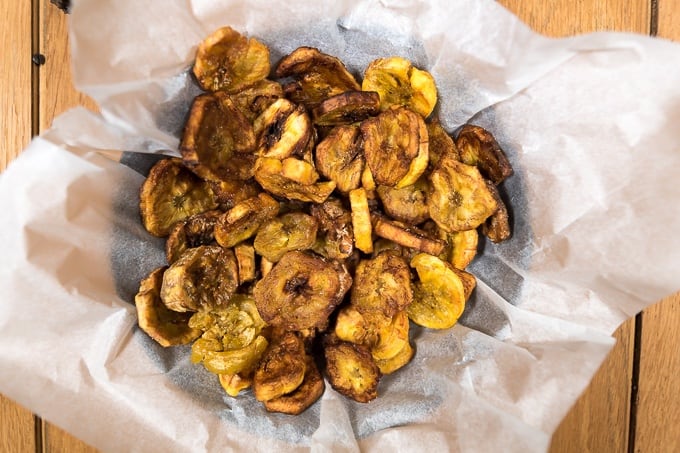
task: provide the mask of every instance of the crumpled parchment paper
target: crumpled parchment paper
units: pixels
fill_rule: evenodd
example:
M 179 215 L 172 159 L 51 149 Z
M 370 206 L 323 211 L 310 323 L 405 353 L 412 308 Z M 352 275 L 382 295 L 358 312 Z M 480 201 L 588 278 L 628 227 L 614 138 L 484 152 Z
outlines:
M 77 108 L 63 115 L 0 175 L 0 240 L 4 250 L 0 281 L 0 391 L 103 451 L 384 451 L 545 451 L 552 433 L 613 345 L 612 331 L 628 317 L 680 287 L 676 263 L 680 262 L 680 186 L 676 178 L 680 163 L 680 45 L 632 34 L 601 33 L 556 40 L 535 34 L 495 2 L 473 0 L 289 1 L 79 1 L 74 4 L 70 25 L 76 86 L 99 101 L 101 116 Z M 301 45 L 315 46 L 342 59 L 357 76 L 373 58 L 400 54 L 432 72 L 440 90 L 439 116 L 450 133 L 468 120 L 492 131 L 508 155 L 516 173 L 502 186 L 510 205 L 515 234 L 500 246 L 487 242 L 471 268 L 479 283 L 458 325 L 446 332 L 412 329 L 417 355 L 410 365 L 381 381 L 380 398 L 368 404 L 353 403 L 327 387 L 323 398 L 298 418 L 266 412 L 249 393 L 234 399 L 225 395 L 213 375 L 189 363 L 187 347 L 164 350 L 138 329 L 132 301 L 140 279 L 164 261 L 163 242 L 145 233 L 138 219 L 138 189 L 156 155 L 175 155 L 183 121 L 192 98 L 199 92 L 188 73 L 198 41 L 223 24 L 260 39 L 272 48 L 272 62 Z

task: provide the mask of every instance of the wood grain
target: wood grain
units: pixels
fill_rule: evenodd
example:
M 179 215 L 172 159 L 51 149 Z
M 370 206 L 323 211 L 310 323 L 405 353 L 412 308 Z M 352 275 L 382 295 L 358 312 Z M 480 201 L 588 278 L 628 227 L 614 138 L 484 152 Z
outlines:
M 32 413 L 4 396 L 0 394 L 0 452 L 35 452 L 36 446 L 34 434 L 35 428 L 34 417 Z

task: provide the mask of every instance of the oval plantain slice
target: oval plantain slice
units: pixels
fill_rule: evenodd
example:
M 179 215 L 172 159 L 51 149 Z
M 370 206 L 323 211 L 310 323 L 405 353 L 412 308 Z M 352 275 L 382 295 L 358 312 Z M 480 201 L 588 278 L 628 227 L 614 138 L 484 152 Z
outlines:
M 253 122 L 254 135 L 257 141 L 256 154 L 266 157 L 283 159 L 294 154 L 301 154 L 313 136 L 313 127 L 310 119 L 303 106 L 297 106 L 285 98 L 281 98 L 276 100 L 265 109 Z
M 223 247 L 228 248 L 232 247 L 253 236 L 265 221 L 276 216 L 279 210 L 279 203 L 266 193 L 260 193 L 256 197 L 252 197 L 239 203 L 220 217 L 215 227 L 215 240 Z
M 359 402 L 365 403 L 377 398 L 377 389 L 381 375 L 380 371 L 373 359 L 367 346 L 343 341 L 329 335 L 324 343 L 324 354 L 326 361 L 326 371 L 329 382 L 334 389 L 345 396 Z
M 292 392 L 302 384 L 306 369 L 306 355 L 303 341 L 294 332 L 286 332 L 279 338 L 273 340 L 258 366 L 253 376 L 253 390 L 256 400 L 264 402 Z
M 335 181 L 324 181 L 306 185 L 283 176 L 283 164 L 281 160 L 273 158 L 259 157 L 255 164 L 255 180 L 268 192 L 279 197 L 305 202 L 321 203 L 327 199 L 336 187 Z
M 507 208 L 504 202 L 503 202 L 496 186 L 489 182 L 487 186 L 494 197 L 498 205 L 498 210 L 488 218 L 486 220 L 481 227 L 482 234 L 489 238 L 493 243 L 499 243 L 508 239 L 511 235 L 511 229 L 509 221 L 509 216 Z
M 293 415 L 297 415 L 303 412 L 315 402 L 323 395 L 325 388 L 324 380 L 313 359 L 311 356 L 307 356 L 304 378 L 299 387 L 292 392 L 264 402 L 265 409 L 270 412 L 278 412 Z
M 200 95 L 193 100 L 180 145 L 180 150 L 184 163 L 198 175 L 210 181 L 219 181 L 223 179 L 232 179 L 245 180 L 252 176 L 254 157 L 252 153 L 255 149 L 256 143 L 255 133 L 251 122 L 244 116 L 226 93 L 220 92 Z
M 378 58 L 369 64 L 365 71 L 361 90 L 378 92 L 380 96 L 381 108 L 384 110 L 394 105 L 405 106 L 420 114 L 424 118 L 430 115 L 437 101 L 437 91 L 434 79 L 429 72 L 417 68 L 407 59 L 401 57 Z
M 422 120 L 418 115 L 403 107 L 387 109 L 379 115 L 363 121 L 360 125 L 365 159 L 375 182 L 379 185 L 395 186 L 406 178 L 406 181 L 413 179 L 412 184 L 423 173 L 427 165 L 427 136 L 422 137 L 421 132 L 427 128 L 421 128 Z M 415 159 L 417 165 L 412 170 L 411 165 Z
M 141 281 L 139 290 L 135 297 L 135 302 L 139 325 L 141 329 L 157 342 L 164 347 L 187 344 L 201 336 L 201 331 L 190 327 L 189 322 L 190 314 L 173 311 L 167 308 L 161 300 L 160 293 L 163 277 L 166 267 L 161 267 L 151 272 L 146 278 Z
M 291 212 L 269 220 L 263 223 L 257 232 L 254 242 L 255 251 L 260 255 L 273 262 L 278 262 L 288 251 L 309 249 L 315 244 L 318 227 L 318 223 L 315 218 L 307 214 L 300 212 Z
M 409 363 L 414 355 L 415 351 L 409 342 L 405 342 L 402 348 L 395 356 L 381 360 L 375 360 L 376 364 L 383 375 L 392 373 Z
M 201 338 L 195 341 L 192 347 L 191 359 L 192 363 L 197 363 L 202 362 L 205 368 L 209 371 L 216 374 L 250 374 L 258 365 L 268 345 L 267 339 L 263 335 L 259 335 L 247 346 L 242 348 L 227 350 L 216 350 L 214 341 L 205 340 Z
M 241 391 L 251 387 L 252 383 L 252 377 L 245 377 L 239 374 L 218 374 L 220 384 L 225 391 L 229 396 L 236 397 Z
M 249 121 L 254 122 L 257 117 L 268 107 L 278 99 L 284 97 L 283 89 L 280 83 L 267 79 L 262 79 L 250 86 L 230 95 L 230 97 L 234 104 Z
M 440 255 L 444 250 L 446 246 L 445 242 L 430 236 L 425 232 L 415 227 L 410 227 L 398 222 L 389 220 L 385 217 L 379 214 L 373 214 L 372 217 L 374 230 L 376 235 L 394 242 L 400 245 L 434 255 Z
M 167 238 L 165 246 L 166 258 L 169 264 L 174 263 L 185 250 L 202 245 L 210 245 L 214 240 L 214 229 L 218 219 L 222 212 L 217 210 L 206 211 L 206 212 L 194 215 L 175 225 Z
M 144 227 L 151 234 L 158 237 L 164 237 L 168 235 L 176 223 L 196 214 L 217 208 L 212 189 L 209 184 L 199 178 L 184 166 L 180 160 L 175 158 L 169 158 L 158 161 L 151 169 L 140 190 L 140 213 Z
M 378 93 L 369 91 L 346 91 L 324 100 L 316 107 L 312 111 L 312 117 L 314 125 L 325 126 L 332 126 L 344 124 L 349 124 L 361 121 L 371 116 L 377 115 L 380 111 L 380 98 Z
M 418 325 L 433 329 L 447 329 L 454 325 L 464 310 L 466 297 L 464 285 L 459 275 L 451 265 L 432 255 L 422 253 L 415 256 L 411 261 L 411 266 L 415 268 L 419 279 L 414 286 L 414 295 L 413 302 L 406 308 L 409 318 Z
M 180 312 L 191 311 L 196 311 L 202 308 L 210 308 L 228 304 L 238 285 L 238 272 L 236 260 L 232 251 L 218 246 L 204 245 L 195 248 L 187 249 L 164 273 L 160 295 L 163 302 L 169 309 Z
M 322 141 L 318 143 L 315 152 L 315 159 L 316 167 L 323 176 L 335 182 L 337 188 L 340 192 L 345 193 L 358 188 L 361 182 L 361 175 L 365 164 L 360 141 L 361 137 L 359 127 L 351 125 L 342 125 L 333 128 L 330 132 Z
M 477 254 L 478 244 L 478 233 L 476 229 L 450 233 L 448 235 L 451 246 L 451 250 L 449 258 L 450 263 L 457 269 L 465 269 L 472 261 Z
M 349 198 L 351 209 L 351 216 L 355 247 L 365 253 L 370 253 L 373 251 L 372 230 L 371 215 L 367 197 L 367 192 L 363 187 L 349 191 Z
M 431 170 L 435 168 L 440 160 L 445 156 L 450 156 L 446 158 L 452 158 L 455 160 L 460 160 L 460 155 L 458 149 L 455 144 L 453 139 L 441 125 L 438 119 L 433 119 L 427 123 L 429 154 L 429 166 Z
M 409 319 L 407 313 L 403 310 L 396 313 L 392 318 L 388 318 L 378 325 L 378 339 L 376 343 L 371 346 L 371 353 L 375 361 L 386 360 L 394 357 L 400 352 L 409 341 Z
M 269 56 L 269 50 L 266 45 L 253 38 L 248 39 L 230 27 L 223 27 L 216 30 L 199 44 L 193 69 L 194 74 L 201 88 L 207 91 L 221 91 L 236 92 L 268 76 L 271 70 Z
M 270 272 L 256 283 L 253 294 L 260 314 L 265 321 L 274 326 L 289 330 L 298 331 L 313 328 L 323 330 L 327 325 L 329 315 L 342 300 L 352 283 L 352 279 L 346 269 L 336 262 L 329 262 L 317 256 L 298 251 L 292 251 L 285 254 L 273 267 Z
M 348 258 L 352 253 L 354 249 L 354 239 L 352 225 L 351 212 L 347 210 L 339 199 L 335 198 L 330 198 L 320 204 L 313 204 L 310 208 L 310 214 L 317 219 L 319 226 L 319 231 L 317 235 L 317 240 L 313 248 L 315 252 L 327 258 L 341 260 Z
M 390 318 L 400 311 L 404 309 L 412 302 L 413 298 L 411 287 L 411 274 L 407 262 L 401 257 L 389 252 L 383 252 L 373 259 L 362 259 L 356 267 L 351 294 L 351 304 L 362 314 L 369 312 L 379 312 Z
M 427 181 L 423 176 L 413 184 L 400 188 L 385 186 L 378 186 L 376 192 L 382 203 L 385 213 L 394 219 L 408 224 L 415 225 L 425 222 L 429 217 L 429 210 L 427 204 L 427 196 L 429 189 Z
M 431 190 L 427 200 L 430 216 L 441 229 L 449 232 L 473 229 L 480 225 L 499 208 L 497 202 L 477 168 L 451 159 L 442 159 L 436 169 L 430 174 Z
M 479 168 L 481 174 L 497 185 L 513 173 L 512 168 L 505 154 L 491 133 L 481 127 L 473 125 L 466 124 L 461 129 L 456 139 L 456 145 L 460 152 L 460 160 L 467 165 L 473 165 Z

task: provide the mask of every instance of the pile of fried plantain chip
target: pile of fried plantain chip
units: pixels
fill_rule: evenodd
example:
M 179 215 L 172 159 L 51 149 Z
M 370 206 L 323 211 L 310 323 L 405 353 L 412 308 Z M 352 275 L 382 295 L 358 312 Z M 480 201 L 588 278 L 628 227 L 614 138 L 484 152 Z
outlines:
M 142 282 L 135 299 L 140 327 L 162 346 L 192 344 L 191 360 L 215 374 L 228 395 L 235 396 L 247 388 L 270 411 L 299 415 L 324 393 L 324 375 L 335 390 L 357 402 L 367 402 L 377 397 L 380 378 L 407 365 L 416 352 L 409 335 L 410 322 L 432 329 L 448 329 L 457 322 L 477 282 L 465 269 L 478 252 L 478 231 L 495 243 L 510 237 L 509 217 L 497 187 L 513 170 L 492 134 L 480 127 L 466 124 L 453 139 L 433 114 L 438 94 L 433 76 L 402 57 L 379 58 L 368 65 L 360 83 L 339 59 L 310 47 L 297 48 L 271 68 L 268 47 L 256 40 L 225 26 L 204 40 L 198 48 L 193 73 L 203 92 L 193 100 L 180 145 L 181 157 L 159 160 L 142 185 L 140 209 L 143 225 L 153 236 L 166 237 L 167 266 L 152 271 Z

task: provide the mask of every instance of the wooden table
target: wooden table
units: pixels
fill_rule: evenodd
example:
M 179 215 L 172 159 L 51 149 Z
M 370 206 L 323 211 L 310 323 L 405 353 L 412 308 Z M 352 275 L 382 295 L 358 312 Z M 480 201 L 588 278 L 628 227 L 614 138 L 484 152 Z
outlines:
M 551 452 L 665 452 L 680 451 L 680 328 L 680 292 L 661 301 L 621 326 L 616 333 L 617 345 L 554 436 Z M 0 93 L 1 124 L 0 171 L 26 146 L 32 136 L 46 129 L 54 117 L 68 108 L 79 104 L 94 108 L 93 102 L 73 90 L 70 75 L 67 36 L 67 18 L 47 0 L 17 1 L 3 0 L 0 4 L 0 17 L 5 17 L 0 32 L 3 45 Z M 539 32 L 553 36 L 563 36 L 598 30 L 620 30 L 680 40 L 680 0 L 500 0 L 503 4 Z M 0 452 L 89 452 L 96 451 L 63 431 L 0 395 Z M 32 56 L 39 53 L 46 57 L 43 65 L 32 64 Z

